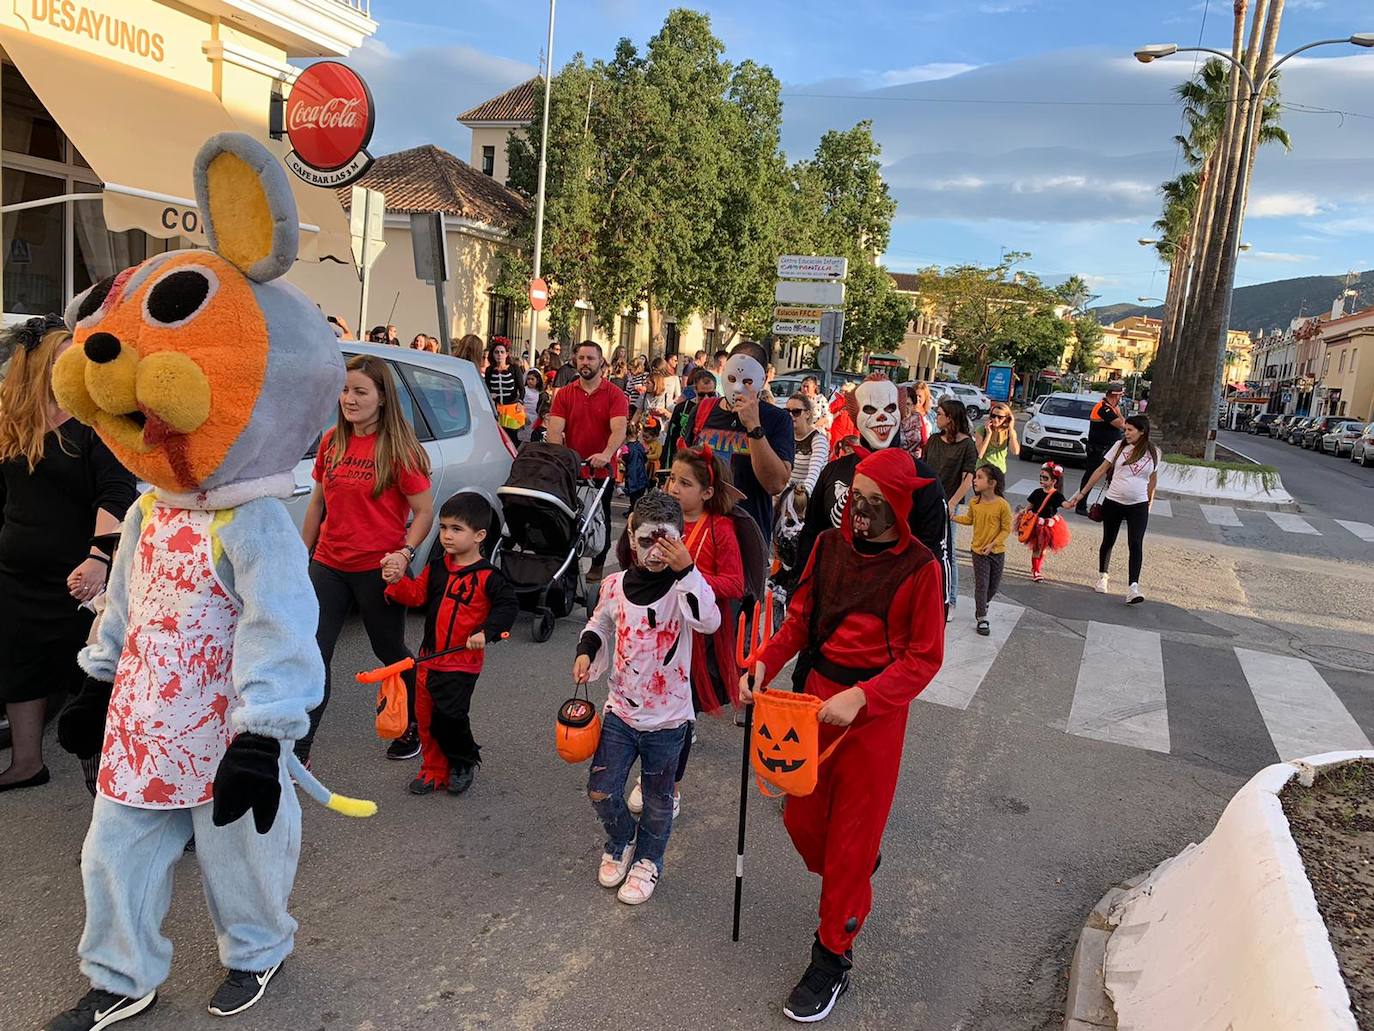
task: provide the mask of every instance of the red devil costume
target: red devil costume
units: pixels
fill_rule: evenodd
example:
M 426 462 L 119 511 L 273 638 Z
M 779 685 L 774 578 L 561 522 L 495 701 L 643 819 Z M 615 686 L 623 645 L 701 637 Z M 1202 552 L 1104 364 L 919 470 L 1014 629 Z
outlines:
M 862 689 L 867 699 L 849 729 L 822 723 L 819 744 L 822 751 L 843 732 L 846 736 L 819 771 L 819 782 L 813 794 L 788 799 L 784 823 L 808 869 L 822 876 L 819 928 L 811 966 L 830 969 L 834 979 L 833 998 L 847 985 L 848 951 L 870 910 L 871 882 L 898 777 L 909 705 L 942 667 L 944 638 L 943 588 L 938 561 L 910 532 L 909 515 L 918 480 L 910 455 L 899 448 L 871 453 L 855 469 L 876 483 L 893 512 L 898 536 L 894 543 L 877 543 L 855 538 L 852 520 L 855 503 L 851 495 L 842 526 L 819 535 L 782 627 L 760 654 L 767 680 L 799 653 L 798 670 L 806 669 L 806 691 L 825 700 L 854 685 Z

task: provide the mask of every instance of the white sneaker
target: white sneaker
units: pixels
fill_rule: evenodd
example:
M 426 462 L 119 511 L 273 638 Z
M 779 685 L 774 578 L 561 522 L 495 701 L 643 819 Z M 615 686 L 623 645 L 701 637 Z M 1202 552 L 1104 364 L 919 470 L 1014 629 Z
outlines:
M 1107 574 L 1101 574 L 1094 589 L 1096 593 L 1103 594 L 1107 593 L 1109 578 Z
M 656 864 L 646 859 L 641 859 L 633 864 L 624 882 L 620 887 L 617 896 L 620 902 L 630 905 L 637 905 L 647 901 L 653 893 L 659 874 Z
M 679 817 L 681 809 L 681 795 L 680 791 L 675 791 L 673 801 L 673 817 L 675 821 Z
M 614 888 L 621 884 L 625 879 L 633 861 L 635 845 L 632 841 L 625 848 L 619 861 L 607 852 L 602 855 L 598 873 L 598 883 L 605 888 Z
M 1130 583 L 1126 603 L 1129 604 L 1136 604 L 1144 601 L 1143 595 L 1140 590 L 1138 583 Z
M 642 813 L 643 807 L 643 797 L 641 780 L 637 778 L 636 782 L 629 795 L 627 801 L 627 806 L 629 810 L 633 815 L 638 816 Z

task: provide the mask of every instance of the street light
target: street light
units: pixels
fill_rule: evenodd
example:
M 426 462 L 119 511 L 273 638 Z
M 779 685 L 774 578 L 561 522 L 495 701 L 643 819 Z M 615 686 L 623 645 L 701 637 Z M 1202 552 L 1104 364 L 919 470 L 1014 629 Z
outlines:
M 1160 243 L 1160 239 L 1150 238 L 1138 238 L 1138 244 L 1142 246 L 1151 246 Z
M 1143 296 L 1138 296 L 1137 301 L 1139 303 L 1158 302 L 1162 304 L 1167 302 L 1163 298 Z
M 1221 334 L 1213 383 L 1212 414 L 1220 411 L 1223 395 L 1227 346 L 1239 251 L 1249 246 L 1240 242 L 1240 229 L 1243 218 L 1246 190 L 1252 158 L 1252 144 L 1264 92 L 1282 65 L 1297 55 L 1320 46 L 1342 44 L 1349 44 L 1369 48 L 1374 47 L 1374 33 L 1358 33 L 1344 38 L 1320 40 L 1299 47 L 1278 59 L 1257 82 L 1249 69 L 1228 52 L 1208 47 L 1180 47 L 1173 43 L 1147 45 L 1136 50 L 1133 55 L 1143 64 L 1179 53 L 1194 52 L 1211 54 L 1224 60 L 1240 73 L 1250 91 L 1237 180 L 1243 187 L 1234 191 L 1229 221 L 1235 228 L 1236 245 L 1230 256 L 1227 289 L 1220 330 Z M 1215 429 L 1211 429 L 1206 442 L 1204 458 L 1211 461 L 1215 455 Z

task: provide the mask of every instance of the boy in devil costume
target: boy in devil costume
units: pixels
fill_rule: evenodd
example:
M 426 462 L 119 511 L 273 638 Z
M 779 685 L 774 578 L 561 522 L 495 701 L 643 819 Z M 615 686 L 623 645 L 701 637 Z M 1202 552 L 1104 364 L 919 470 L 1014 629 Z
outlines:
M 796 569 L 804 569 L 818 536 L 825 530 L 840 527 L 857 465 L 869 453 L 890 449 L 903 450 L 899 436 L 900 416 L 896 384 L 880 374 L 873 374 L 848 395 L 848 410 L 860 433 L 862 448 L 858 453 L 835 458 L 823 468 L 815 489 L 808 500 L 803 526 L 797 540 Z M 953 560 L 946 547 L 949 514 L 942 487 L 934 469 L 908 453 L 917 478 L 908 521 L 912 535 L 929 549 L 939 562 L 944 582 L 948 583 L 948 563 Z M 794 682 L 798 690 L 802 690 L 799 676 Z
M 490 504 L 478 494 L 459 491 L 442 505 L 438 517 L 441 552 L 415 577 L 398 577 L 386 589 L 386 598 L 412 608 L 425 607 L 426 614 L 416 686 L 416 713 L 421 742 L 422 770 L 408 787 L 411 794 L 424 795 L 443 789 L 456 796 L 470 788 L 481 751 L 472 734 L 469 713 L 472 696 L 483 665 L 485 647 L 509 631 L 518 614 L 518 602 L 511 584 L 481 553 L 490 531 L 499 534 L 499 524 Z M 445 651 L 453 652 L 425 662 L 426 656 Z
M 740 683 L 742 701 L 751 700 L 751 685 L 765 684 L 796 654 L 806 691 L 821 698 L 819 747 L 823 751 L 842 734 L 846 736 L 818 772 L 818 785 L 812 794 L 788 799 L 783 821 L 808 869 L 822 876 L 820 920 L 807 970 L 784 1004 L 785 1015 L 802 1023 L 823 1019 L 848 986 L 853 942 L 871 908 L 871 883 L 899 772 L 909 704 L 941 669 L 944 642 L 943 587 L 939 562 L 909 531 L 910 508 L 919 483 L 910 454 L 898 448 L 869 454 L 855 469 L 842 527 L 819 535 L 782 627 L 759 653 L 756 666 Z

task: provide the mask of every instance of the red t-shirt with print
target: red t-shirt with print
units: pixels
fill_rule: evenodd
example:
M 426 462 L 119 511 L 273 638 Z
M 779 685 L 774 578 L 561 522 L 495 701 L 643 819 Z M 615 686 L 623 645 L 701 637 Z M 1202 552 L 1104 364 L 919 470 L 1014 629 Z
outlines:
M 375 480 L 375 455 L 376 434 L 352 436 L 343 459 L 332 467 L 329 463 L 333 433 L 330 429 L 320 442 L 313 471 L 313 479 L 324 487 L 325 515 L 313 556 L 316 561 L 340 572 L 359 572 L 379 569 L 383 556 L 404 546 L 410 507 L 406 497 L 429 491 L 430 479 L 425 473 L 412 469 L 402 469 L 393 479 L 393 483 L 377 497 L 371 496 Z

